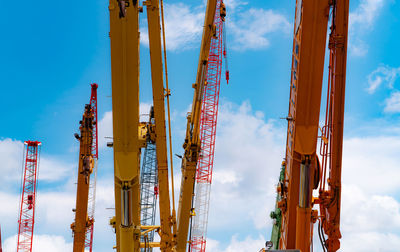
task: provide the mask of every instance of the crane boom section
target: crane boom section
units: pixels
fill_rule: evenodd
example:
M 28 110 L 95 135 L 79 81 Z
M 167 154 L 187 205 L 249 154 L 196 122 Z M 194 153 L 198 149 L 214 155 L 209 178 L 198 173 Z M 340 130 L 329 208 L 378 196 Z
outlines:
M 137 1 L 109 0 L 110 22 L 111 60 L 112 82 L 112 105 L 113 127 L 114 167 L 115 199 L 115 222 L 117 249 L 118 252 L 138 251 L 140 246 L 140 189 L 139 185 L 140 175 L 140 148 L 138 128 L 139 128 L 139 13 Z
M 161 251 L 171 251 L 173 245 L 171 228 L 174 220 L 171 215 L 169 191 L 168 170 L 167 145 L 166 138 L 165 107 L 163 77 L 163 67 L 162 58 L 160 17 L 159 0 L 151 0 L 143 2 L 147 9 L 148 30 L 149 36 L 149 42 L 153 96 L 156 143 L 156 150 L 158 173 L 159 199 L 161 232 Z
M 289 105 L 288 126 L 286 156 L 285 182 L 283 192 L 283 198 L 280 204 L 282 211 L 282 222 L 280 244 L 281 249 L 300 249 L 304 252 L 309 251 L 311 226 L 311 204 L 312 190 L 309 185 L 313 179 L 313 174 L 309 167 L 316 162 L 316 148 L 318 137 L 318 128 L 320 109 L 326 39 L 327 27 L 329 15 L 329 0 L 297 0 L 296 9 L 296 20 L 294 30 L 294 36 L 292 62 L 292 73 Z
M 89 226 L 88 219 L 88 202 L 90 178 L 91 172 L 92 174 L 94 162 L 92 154 L 93 133 L 94 121 L 94 113 L 89 104 L 87 104 L 81 121 L 80 122 L 80 136 L 76 136 L 80 142 L 79 165 L 78 169 L 77 190 L 75 217 L 75 222 L 71 226 L 74 235 L 73 250 L 75 252 L 83 252 L 85 248 L 85 242 L 87 227 Z
M 207 64 L 211 42 L 211 38 L 215 36 L 216 30 L 214 23 L 214 19 L 216 10 L 216 0 L 208 0 L 206 10 L 199 60 L 197 72 L 196 81 L 193 85 L 194 93 L 191 112 L 188 116 L 187 127 L 185 141 L 183 146 L 184 150 L 184 154 L 181 167 L 182 171 L 181 188 L 178 211 L 177 222 L 178 228 L 177 226 L 176 250 L 179 252 L 183 252 L 186 250 L 190 218 L 191 216 L 192 200 L 194 187 L 196 167 L 200 148 L 200 139 L 199 135 L 200 129 L 200 117 L 204 86 L 206 85 Z

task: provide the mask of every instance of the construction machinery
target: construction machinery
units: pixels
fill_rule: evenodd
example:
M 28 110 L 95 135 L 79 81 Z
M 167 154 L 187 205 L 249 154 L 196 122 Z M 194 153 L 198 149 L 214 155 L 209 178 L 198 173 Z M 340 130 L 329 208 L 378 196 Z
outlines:
M 334 252 L 340 248 L 340 214 L 342 149 L 347 45 L 348 33 L 349 0 L 297 0 L 294 33 L 289 107 L 286 152 L 279 183 L 277 188 L 278 194 L 277 198 L 276 209 L 271 215 L 274 220 L 272 235 L 272 249 L 298 249 L 303 252 L 312 251 L 313 224 L 318 222 L 318 234 L 324 251 Z M 321 98 L 328 23 L 330 27 L 330 32 L 328 44 L 329 52 L 329 64 L 325 119 L 325 124 L 319 128 Z M 318 197 L 313 197 L 313 192 L 316 188 L 320 191 Z M 318 138 L 321 138 L 319 153 L 317 148 Z M 315 207 L 319 205 L 319 212 Z
M 196 169 L 199 162 L 201 169 L 197 180 L 207 184 L 204 188 L 210 187 L 213 161 L 220 78 L 222 61 L 222 43 L 223 33 L 222 28 L 226 13 L 225 7 L 221 0 L 208 0 L 196 82 L 193 86 L 195 90 L 192 107 L 192 113 L 188 116 L 187 133 L 184 146 L 185 152 L 182 162 L 182 180 L 178 216 L 176 216 L 174 203 L 171 208 L 169 184 L 165 111 L 165 96 L 167 100 L 169 117 L 169 95 L 165 47 L 165 34 L 162 1 L 156 0 L 143 1 L 147 14 L 153 97 L 152 117 L 149 123 L 139 123 L 139 13 L 143 11 L 138 1 L 109 0 L 110 20 L 113 126 L 115 201 L 115 217 L 109 221 L 116 231 L 116 251 L 137 251 L 141 248 L 148 249 L 159 246 L 162 251 L 185 251 L 188 241 L 189 223 L 194 212 L 192 202 L 193 198 Z M 159 200 L 160 226 L 149 225 L 142 220 L 144 214 L 141 208 L 144 204 L 144 188 L 139 182 L 145 179 L 140 174 L 141 148 L 145 148 L 145 154 L 154 143 L 157 169 L 157 193 Z M 197 198 L 207 203 L 207 208 L 203 208 L 202 223 L 198 233 L 193 232 L 193 240 L 204 247 L 209 196 L 209 190 Z M 150 242 L 148 234 L 156 230 L 160 237 L 160 242 Z M 164 88 L 161 30 L 163 34 L 165 74 L 166 89 Z M 173 176 L 171 142 L 171 128 L 169 124 L 169 136 L 172 186 L 173 186 Z M 193 244 L 193 251 L 204 251 L 204 249 L 197 250 Z M 174 202 L 174 193 L 172 189 L 172 201 Z M 154 199 L 151 203 L 154 211 Z M 194 224 L 193 230 L 199 227 Z M 152 136 L 150 143 L 148 134 Z M 160 16 L 162 23 L 162 30 L 160 23 Z M 226 73 L 228 80 L 230 74 Z
M 214 155 L 217 120 L 221 74 L 223 51 L 223 29 L 226 13 L 226 9 L 222 0 L 209 0 L 207 5 L 202 38 L 196 81 L 193 85 L 194 93 L 191 112 L 187 115 L 187 125 L 185 141 L 183 145 L 184 151 L 181 168 L 182 172 L 180 197 L 177 220 L 177 241 L 176 250 L 182 252 L 186 250 L 188 235 L 190 229 L 189 246 L 189 251 L 205 251 L 207 226 Z
M 157 165 L 156 150 L 154 128 L 155 123 L 154 118 L 154 110 L 152 106 L 149 115 L 149 120 L 146 125 L 147 129 L 146 140 L 146 145 L 144 149 L 142 167 L 140 173 L 140 190 L 141 194 L 140 201 L 140 207 L 141 215 L 140 213 L 141 226 L 155 226 L 156 216 L 156 208 L 158 193 L 158 178 Z M 141 241 L 145 244 L 144 248 L 141 248 L 141 252 L 151 252 L 153 248 L 146 248 L 148 244 L 154 241 L 155 234 L 155 230 L 150 230 L 142 229 L 143 234 L 141 237 Z
M 18 224 L 17 252 L 32 252 L 33 233 L 34 229 L 35 219 L 36 199 L 37 187 L 37 181 L 39 165 L 40 156 L 41 142 L 37 141 L 24 141 L 24 166 L 23 173 L 22 192 L 21 196 L 19 217 Z
M 92 252 L 93 248 L 93 242 L 94 226 L 95 218 L 94 220 L 95 209 L 96 187 L 97 178 L 98 162 L 98 124 L 97 101 L 97 91 L 98 85 L 95 83 L 91 83 L 91 94 L 89 103 L 93 112 L 93 120 L 94 118 L 93 124 L 94 124 L 92 132 L 92 152 L 91 152 L 93 160 L 93 169 L 89 183 L 88 208 L 87 212 L 88 214 L 88 226 L 86 230 L 85 247 L 87 249 L 89 249 L 89 252 Z
M 140 152 L 146 141 L 146 135 L 139 123 L 139 12 L 144 11 L 137 1 L 109 0 L 110 20 L 111 59 L 112 81 L 113 135 L 115 189 L 115 217 L 110 221 L 116 232 L 116 251 L 137 251 L 146 244 L 140 242 L 141 230 L 152 230 L 157 229 L 162 241 L 145 245 L 149 247 L 158 246 L 164 251 L 171 251 L 173 244 L 172 226 L 174 221 L 171 213 L 168 176 L 167 147 L 165 127 L 165 117 L 162 57 L 160 27 L 159 0 L 144 1 L 147 8 L 147 15 L 153 91 L 154 119 L 156 123 L 155 134 L 158 175 L 160 218 L 161 222 L 159 227 L 145 227 L 140 225 Z
M 93 241 L 94 209 L 95 195 L 95 183 L 96 178 L 91 179 L 91 174 L 97 170 L 97 104 L 97 84 L 92 84 L 92 89 L 90 103 L 85 105 L 83 116 L 80 122 L 80 134 L 75 134 L 76 139 L 80 142 L 79 164 L 78 169 L 77 187 L 76 208 L 72 210 L 75 212 L 75 222 L 70 225 L 74 235 L 73 248 L 73 252 L 83 252 L 86 246 L 91 252 Z

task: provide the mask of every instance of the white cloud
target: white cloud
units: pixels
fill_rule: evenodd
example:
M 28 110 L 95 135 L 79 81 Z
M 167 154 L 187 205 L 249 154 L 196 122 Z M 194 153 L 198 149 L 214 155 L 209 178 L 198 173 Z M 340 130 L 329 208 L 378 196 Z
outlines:
M 22 141 L 14 140 L 8 138 L 0 140 L 0 159 L 2 162 L 2 174 L 3 174 L 0 178 L 0 188 L 4 187 L 10 190 L 14 188 L 17 192 L 19 190 L 21 178 L 23 170 L 23 165 L 24 159 L 23 155 L 24 149 L 24 145 Z M 39 162 L 38 175 L 38 181 L 53 182 L 58 181 L 66 177 L 68 172 L 72 169 L 72 165 L 71 165 L 59 160 L 53 156 L 42 153 L 46 151 L 42 151 Z M 9 185 L 10 185 L 14 186 L 10 189 Z
M 359 5 L 358 6 L 355 11 L 351 12 L 349 15 L 349 25 L 350 29 L 356 29 L 356 25 L 360 26 L 364 28 L 370 28 L 380 13 L 379 13 L 382 9 L 386 1 L 387 0 L 361 0 Z
M 67 243 L 64 238 L 63 236 L 49 235 L 34 235 L 32 243 L 32 246 L 33 252 L 59 252 L 72 251 L 72 243 Z M 5 240 L 4 245 L 4 252 L 12 252 L 16 251 L 17 239 L 17 235 L 15 235 Z
M 226 21 L 228 35 L 233 36 L 232 49 L 236 50 L 259 49 L 267 48 L 270 44 L 268 37 L 271 33 L 280 32 L 289 34 L 291 30 L 291 25 L 284 16 L 272 10 L 258 9 L 254 8 L 244 9 L 244 6 L 248 6 L 248 2 L 239 0 L 227 0 L 226 5 L 228 10 L 227 23 Z M 166 42 L 168 50 L 177 51 L 195 48 L 200 46 L 204 20 L 205 7 L 205 3 L 195 6 L 191 6 L 181 3 L 175 4 L 166 4 L 165 7 Z M 146 22 L 143 22 L 141 30 L 141 42 L 148 47 L 148 31 Z
M 384 65 L 381 65 L 367 76 L 368 82 L 368 88 L 366 89 L 368 93 L 373 94 L 379 87 L 383 85 L 387 88 L 393 89 L 395 81 L 400 77 L 400 67 L 396 68 Z
M 239 50 L 267 48 L 270 44 L 268 37 L 271 33 L 281 32 L 289 34 L 291 30 L 291 26 L 286 17 L 272 10 L 258 9 L 252 8 L 250 9 L 239 13 L 237 17 L 231 17 L 227 23 L 228 32 L 233 34 L 233 42 L 232 49 Z
M 231 239 L 228 246 L 226 248 L 222 249 L 220 243 L 216 240 L 211 239 L 207 239 L 207 251 L 210 252 L 227 252 L 248 251 L 260 251 L 260 249 L 265 247 L 265 243 L 266 239 L 264 236 L 260 235 L 256 239 L 252 238 L 254 237 L 248 236 L 244 239 L 238 238 L 238 235 L 234 235 Z
M 348 46 L 350 52 L 352 56 L 360 57 L 365 56 L 368 52 L 368 45 L 362 40 L 358 38 L 354 38 L 351 36 L 350 35 Z M 353 41 L 353 39 L 355 40 L 357 41 Z
M 392 193 L 399 189 L 400 189 L 399 185 L 400 169 L 397 168 L 400 161 L 400 157 L 397 151 L 400 147 L 400 136 L 377 136 L 375 137 L 357 137 L 345 139 L 343 146 L 343 183 L 350 185 L 356 185 L 369 194 L 381 194 Z
M 396 113 L 400 112 L 400 91 L 394 91 L 390 96 L 390 97 L 385 100 L 385 105 L 384 112 L 391 113 Z
M 193 8 L 185 4 L 181 3 L 175 4 L 165 4 L 164 6 L 166 37 L 166 45 L 168 50 L 176 51 L 188 49 L 195 47 L 200 46 L 201 36 L 202 31 L 203 27 L 204 17 L 204 8 Z M 148 46 L 149 42 L 148 37 L 147 20 L 142 26 L 141 33 L 141 41 L 144 45 Z
M 342 233 L 341 250 L 346 251 L 383 251 L 388 252 L 393 251 L 397 251 L 400 244 L 400 237 L 398 231 L 400 227 L 400 203 L 392 197 L 371 193 L 367 193 L 361 189 L 354 185 L 348 186 L 344 184 L 342 195 L 342 206 L 341 221 Z
M 341 247 L 343 251 L 348 251 L 363 252 L 372 251 L 393 252 L 397 252 L 400 245 L 400 237 L 393 233 L 382 233 L 374 231 L 369 232 L 365 232 L 349 233 L 345 240 L 343 239 Z M 372 218 L 374 216 L 369 216 Z
M 365 56 L 368 52 L 368 46 L 362 38 L 362 32 L 367 30 L 371 30 L 374 24 L 385 4 L 388 0 L 360 0 L 360 3 L 354 11 L 350 12 L 349 17 L 349 40 L 348 45 L 349 51 L 351 55 L 360 57 Z
M 98 147 L 101 148 L 102 148 L 106 147 L 107 142 L 112 142 L 113 131 L 111 130 L 113 129 L 112 122 L 112 111 L 109 111 L 105 112 L 99 122 L 98 128 L 99 132 Z
M 226 6 L 228 13 L 229 16 L 231 14 L 229 13 L 234 13 L 239 7 L 248 5 L 248 2 L 239 0 L 225 0 L 224 2 Z
M 209 229 L 216 231 L 225 229 L 229 226 L 253 226 L 258 230 L 263 230 L 271 224 L 268 215 L 275 201 L 275 185 L 278 179 L 280 164 L 283 157 L 285 140 L 282 129 L 277 129 L 273 121 L 265 122 L 262 114 L 252 111 L 250 104 L 246 102 L 238 106 L 231 103 L 224 103 L 220 109 L 218 121 L 213 179 L 210 208 Z M 224 218 L 220 219 L 221 213 L 224 213 Z
M 23 164 L 23 149 L 24 147 L 23 142 L 10 139 L 6 138 L 7 139 L 0 140 L 0 159 L 2 163 L 2 174 L 3 174 L 0 178 L 0 187 L 7 185 L 11 181 L 15 182 L 16 181 L 20 181 L 22 172 Z

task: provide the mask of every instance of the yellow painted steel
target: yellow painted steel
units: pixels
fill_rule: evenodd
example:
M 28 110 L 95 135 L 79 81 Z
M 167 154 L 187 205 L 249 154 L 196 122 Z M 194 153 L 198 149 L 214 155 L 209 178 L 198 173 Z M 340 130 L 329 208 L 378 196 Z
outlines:
M 139 117 L 139 13 L 138 3 L 123 1 L 109 0 L 110 22 L 111 59 L 112 83 L 113 138 L 114 156 L 115 209 L 116 248 L 118 252 L 126 252 L 139 251 L 140 245 L 140 189 L 139 185 L 140 163 L 140 145 L 138 137 Z
M 195 174 L 198 157 L 200 149 L 200 140 L 199 135 L 201 106 L 203 90 L 205 85 L 206 73 L 206 68 L 210 49 L 211 39 L 215 34 L 215 29 L 214 20 L 216 8 L 216 0 L 208 0 L 207 5 L 202 38 L 196 81 L 193 85 L 194 93 L 191 112 L 187 118 L 187 126 L 185 142 L 183 146 L 185 152 L 182 161 L 181 170 L 182 168 L 181 190 L 179 202 L 177 221 L 177 240 L 176 251 L 180 252 L 184 252 L 186 249 L 188 237 L 189 223 L 191 215 L 192 201 L 195 178 Z
M 171 215 L 169 189 L 168 170 L 167 145 L 166 140 L 165 107 L 163 77 L 162 53 L 161 42 L 161 36 L 160 17 L 159 0 L 150 0 L 142 3 L 146 6 L 147 12 L 149 42 L 153 95 L 156 141 L 156 150 L 158 173 L 159 199 L 160 213 L 160 224 L 161 228 L 160 232 L 161 240 L 161 251 L 171 251 L 173 246 L 174 241 L 171 229 L 172 226 L 175 221 Z
M 86 230 L 89 224 L 88 216 L 87 212 L 90 176 L 92 172 L 94 162 L 93 161 L 92 153 L 93 129 L 93 125 L 94 115 L 90 105 L 86 105 L 82 121 L 80 121 L 80 136 L 78 140 L 80 141 L 79 168 L 78 168 L 77 193 L 75 215 L 75 222 L 70 225 L 74 235 L 73 248 L 73 252 L 83 252 L 85 247 L 85 238 Z

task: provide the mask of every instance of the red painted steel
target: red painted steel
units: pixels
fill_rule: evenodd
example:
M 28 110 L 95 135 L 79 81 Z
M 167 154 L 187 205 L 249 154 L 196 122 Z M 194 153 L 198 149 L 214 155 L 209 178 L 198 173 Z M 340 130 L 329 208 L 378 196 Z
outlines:
M 95 127 L 93 128 L 93 132 L 92 137 L 93 135 L 92 148 L 92 155 L 95 163 L 94 167 L 93 172 L 94 177 L 90 181 L 89 189 L 88 208 L 88 221 L 89 225 L 86 230 L 85 244 L 85 248 L 89 249 L 90 252 L 92 252 L 93 246 L 94 221 L 95 203 L 95 197 L 97 174 L 98 147 L 98 124 L 97 101 L 97 92 L 98 84 L 95 83 L 91 84 L 91 88 L 90 105 L 93 111 L 94 115 L 94 123 Z
M 220 8 L 222 4 L 223 0 L 218 0 L 214 22 L 216 26 L 216 37 L 211 39 L 210 49 L 207 66 L 207 78 L 204 90 L 202 102 L 202 106 L 200 118 L 200 130 L 201 152 L 198 161 L 196 173 L 195 213 L 192 225 L 192 230 L 190 246 L 190 251 L 195 252 L 204 252 L 206 248 L 206 239 L 210 193 L 210 188 L 212 180 L 212 172 L 213 168 L 217 120 L 221 75 L 223 52 L 223 21 L 221 18 Z
M 37 185 L 38 163 L 40 154 L 40 150 L 41 142 L 35 141 L 25 141 L 24 143 L 26 147 L 25 152 L 24 172 L 23 177 L 23 184 L 21 200 L 20 207 L 18 235 L 17 248 L 17 252 L 31 252 L 32 250 L 33 233 L 35 220 L 35 211 L 36 195 Z
M 97 109 L 97 92 L 98 84 L 94 83 L 92 84 L 91 85 L 91 91 L 90 104 L 94 114 L 95 126 L 94 130 L 93 131 L 93 143 L 92 152 L 93 158 L 99 159 L 98 158 L 98 130 L 97 132 L 98 127 L 97 122 L 98 122 Z

